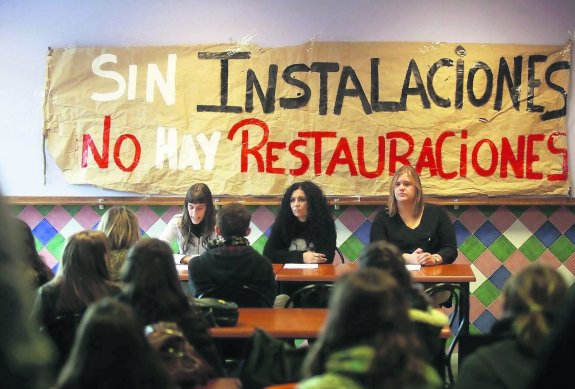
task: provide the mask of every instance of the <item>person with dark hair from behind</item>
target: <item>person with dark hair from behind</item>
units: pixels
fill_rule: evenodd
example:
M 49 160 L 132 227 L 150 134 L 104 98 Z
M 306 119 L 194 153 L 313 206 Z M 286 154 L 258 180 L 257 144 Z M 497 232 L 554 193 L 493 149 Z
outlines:
M 537 364 L 537 354 L 564 303 L 567 287 L 564 280 L 558 271 L 546 265 L 532 264 L 509 278 L 503 286 L 503 319 L 492 327 L 491 334 L 502 338 L 489 345 L 480 347 L 469 355 L 463 362 L 456 381 L 456 387 L 464 389 L 473 388 L 527 388 L 532 378 L 532 374 Z
M 66 244 L 58 272 L 54 279 L 39 288 L 32 312 L 33 317 L 37 318 L 41 327 L 45 328 L 47 332 L 58 347 L 59 353 L 58 368 L 62 365 L 68 354 L 73 341 L 74 331 L 81 316 L 89 304 L 99 299 L 119 292 L 120 288 L 110 280 L 107 264 L 107 257 L 109 253 L 109 246 L 108 239 L 102 231 L 82 231 L 72 235 Z
M 111 279 L 115 281 L 119 281 L 120 271 L 127 255 L 128 250 L 139 240 L 141 236 L 139 224 L 136 214 L 131 210 L 124 206 L 113 206 L 104 213 L 98 226 L 98 229 L 104 232 L 107 236 L 110 242 L 111 247 L 111 251 L 108 262 Z
M 214 230 L 216 218 L 216 210 L 211 191 L 207 185 L 202 183 L 196 183 L 188 189 L 184 202 L 182 213 L 174 215 L 167 225 L 159 239 L 166 241 L 169 245 L 176 239 L 179 248 L 179 252 L 176 256 L 178 263 L 187 264 L 192 258 L 202 254 L 207 248 L 209 240 L 216 238 Z
M 530 382 L 529 389 L 552 388 L 560 388 L 570 384 L 573 378 L 572 372 L 575 348 L 575 284 L 572 284 L 567 291 L 566 300 L 557 316 L 555 323 L 542 345 L 542 346 L 536 357 L 537 361 L 533 376 Z
M 59 376 L 54 389 L 76 389 L 95 388 L 118 389 L 168 389 L 170 385 L 169 377 L 156 351 L 152 349 L 131 307 L 112 298 L 106 298 L 90 305 L 81 321 L 72 350 Z
M 292 184 L 284 193 L 278 213 L 263 251 L 264 255 L 271 259 L 273 263 L 333 263 L 336 247 L 336 231 L 334 219 L 325 196 L 320 187 L 309 180 Z
M 38 253 L 36 248 L 34 236 L 31 229 L 27 223 L 20 219 L 14 218 L 14 226 L 23 245 L 24 252 L 23 257 L 25 264 L 25 276 L 31 282 L 34 287 L 40 287 L 54 278 L 54 274 Z
M 210 243 L 208 250 L 188 264 L 189 274 L 189 287 L 192 295 L 198 296 L 216 287 L 226 287 L 233 286 L 238 287 L 246 285 L 259 291 L 264 296 L 268 306 L 272 307 L 276 294 L 276 283 L 272 265 L 269 259 L 265 257 L 252 248 L 247 238 L 250 232 L 251 215 L 244 205 L 237 203 L 222 205 L 217 215 L 215 231 L 219 237 Z M 258 300 L 248 306 L 259 307 Z
M 378 241 L 371 244 L 365 248 L 358 258 L 359 268 L 364 269 L 376 268 L 386 271 L 395 278 L 399 285 L 405 292 L 409 308 L 409 315 L 414 324 L 416 332 L 420 341 L 425 347 L 425 360 L 431 362 L 443 353 L 443 347 L 440 336 L 441 328 L 448 324 L 448 318 L 444 313 L 432 307 L 432 302 L 423 290 L 421 284 L 414 284 L 399 250 L 395 245 L 384 241 Z
M 3 243 L 0 247 L 0 319 L 0 376 L 2 388 L 35 389 L 47 389 L 53 382 L 53 365 L 56 354 L 54 349 L 46 336 L 40 333 L 35 319 L 29 320 L 33 297 L 33 287 L 24 277 L 22 259 L 25 255 L 26 250 L 17 234 L 19 227 L 6 208 L 3 199 L 0 193 L 0 239 Z
M 304 362 L 303 375 L 306 379 L 298 384 L 298 389 L 371 389 L 394 388 L 442 388 L 443 384 L 435 370 L 420 357 L 420 346 L 408 315 L 408 308 L 404 290 L 393 277 L 384 271 L 377 269 L 361 269 L 357 271 L 343 275 L 337 282 L 329 303 L 329 311 L 326 323 L 318 339 L 312 346 Z
M 132 306 L 140 320 L 142 330 L 148 325 L 163 321 L 174 322 L 179 325 L 188 341 L 211 366 L 217 374 L 222 375 L 223 371 L 222 361 L 219 355 L 214 342 L 208 331 L 208 324 L 203 316 L 195 309 L 193 302 L 189 301 L 182 288 L 174 262 L 171 249 L 166 242 L 153 238 L 141 239 L 130 249 L 126 262 L 121 272 L 121 279 L 124 284 L 124 291 L 117 297 L 122 301 Z

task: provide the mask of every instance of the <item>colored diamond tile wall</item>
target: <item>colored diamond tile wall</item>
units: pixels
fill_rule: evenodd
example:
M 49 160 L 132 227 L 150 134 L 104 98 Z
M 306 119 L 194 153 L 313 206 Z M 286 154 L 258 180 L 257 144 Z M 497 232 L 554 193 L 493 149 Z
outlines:
M 470 287 L 472 293 L 470 318 L 472 323 L 471 332 L 486 333 L 502 313 L 501 289 L 508 277 L 531 263 L 537 262 L 549 265 L 559 270 L 571 284 L 575 281 L 575 207 L 552 206 L 460 206 L 446 208 L 454 225 L 460 254 L 456 263 L 470 263 L 477 279 Z M 95 206 L 13 206 L 14 213 L 29 224 L 33 230 L 36 240 L 37 249 L 51 268 L 56 269 L 60 260 L 67 237 L 81 230 L 95 228 L 105 210 Z M 335 211 L 337 234 L 337 244 L 347 261 L 355 261 L 363 249 L 369 242 L 369 230 L 374 217 L 379 208 L 374 206 L 341 206 Z M 179 206 L 129 206 L 137 215 L 144 236 L 158 236 L 172 216 L 181 211 Z M 262 251 L 277 211 L 277 206 L 248 206 L 252 216 L 251 233 L 248 238 L 257 251 Z

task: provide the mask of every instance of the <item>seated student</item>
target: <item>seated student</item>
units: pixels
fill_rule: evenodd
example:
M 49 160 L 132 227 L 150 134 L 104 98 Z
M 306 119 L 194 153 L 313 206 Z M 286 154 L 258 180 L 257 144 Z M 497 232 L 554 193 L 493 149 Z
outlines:
M 37 296 L 32 311 L 33 316 L 51 337 L 58 348 L 59 353 L 58 368 L 65 361 L 73 341 L 75 330 L 80 317 L 90 303 L 102 298 L 119 292 L 120 288 L 110 280 L 107 264 L 107 258 L 109 254 L 109 246 L 108 239 L 102 231 L 83 231 L 72 235 L 66 244 L 59 269 L 55 278 L 38 289 Z
M 17 218 L 13 218 L 18 238 L 22 244 L 22 259 L 24 260 L 25 268 L 25 277 L 31 282 L 34 287 L 39 287 L 53 279 L 54 275 L 52 271 L 44 261 L 37 251 L 33 234 L 31 229 L 27 223 Z
M 247 285 L 259 291 L 265 298 L 268 307 L 272 307 L 276 294 L 276 283 L 272 265 L 269 259 L 265 257 L 252 248 L 246 236 L 250 233 L 250 226 L 251 215 L 244 205 L 237 203 L 230 203 L 222 206 L 217 215 L 215 230 L 219 237 L 208 246 L 208 250 L 188 264 L 189 274 L 189 287 L 193 295 L 198 296 L 216 287 L 238 287 L 242 285 Z M 237 302 L 241 306 L 250 306 L 257 307 L 262 305 L 257 301 L 243 303 Z
M 410 317 L 413 322 L 420 341 L 425 347 L 425 359 L 430 362 L 443 353 L 440 333 L 443 326 L 447 325 L 448 319 L 444 313 L 436 309 L 432 309 L 432 303 L 430 299 L 425 293 L 421 285 L 412 283 L 410 274 L 406 267 L 400 251 L 395 245 L 384 241 L 376 241 L 365 248 L 358 259 L 359 267 L 364 269 L 373 268 L 377 268 L 386 271 L 395 278 L 399 285 L 404 289 L 408 304 Z
M 54 389 L 74 389 L 95 388 L 118 389 L 167 389 L 171 387 L 168 376 L 158 354 L 152 349 L 141 328 L 131 307 L 112 298 L 105 298 L 91 305 L 87 310 L 80 324 L 75 342 L 69 357 L 60 374 Z
M 536 353 L 545 340 L 555 318 L 562 309 L 567 288 L 564 280 L 558 271 L 545 265 L 533 264 L 507 279 L 503 289 L 504 311 L 502 320 L 493 326 L 491 333 L 502 338 L 487 346 L 482 346 L 468 356 L 463 362 L 456 381 L 456 388 L 527 388 L 531 380 L 533 371 L 538 363 Z
M 223 371 L 222 363 L 214 342 L 208 331 L 208 324 L 203 316 L 195 309 L 193 302 L 189 301 L 182 288 L 174 262 L 171 249 L 166 242 L 153 238 L 141 239 L 130 249 L 126 262 L 121 272 L 121 280 L 124 284 L 124 291 L 117 297 L 132 306 L 140 320 L 142 330 L 148 325 L 162 321 L 175 322 L 180 326 L 186 338 L 196 349 L 201 356 L 209 363 L 216 373 L 221 375 Z
M 99 224 L 98 229 L 104 232 L 107 236 L 111 245 L 111 252 L 108 262 L 111 279 L 118 282 L 120 276 L 120 271 L 127 255 L 128 249 L 136 243 L 141 237 L 138 219 L 134 212 L 124 206 L 113 206 L 104 213 Z
M 179 263 L 186 264 L 194 257 L 202 254 L 207 248 L 208 242 L 216 237 L 214 230 L 216 211 L 211 191 L 207 185 L 202 183 L 196 183 L 189 187 L 184 202 L 182 213 L 174 215 L 159 238 L 169 244 L 176 239 L 179 249 L 179 254 L 174 256 Z
M 339 279 L 329 302 L 329 314 L 325 325 L 318 339 L 312 346 L 304 362 L 303 375 L 308 378 L 299 384 L 298 389 L 363 389 L 396 388 L 442 388 L 443 385 L 435 370 L 420 357 L 420 346 L 408 316 L 408 309 L 404 290 L 387 272 L 377 269 L 359 269 L 358 271 L 346 274 Z

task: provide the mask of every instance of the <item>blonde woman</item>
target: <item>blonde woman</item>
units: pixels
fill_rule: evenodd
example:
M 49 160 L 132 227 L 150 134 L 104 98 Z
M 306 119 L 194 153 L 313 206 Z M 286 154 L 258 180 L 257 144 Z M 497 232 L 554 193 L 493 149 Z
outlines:
M 139 240 L 141 236 L 139 224 L 137 217 L 133 211 L 123 206 L 113 206 L 106 211 L 102 217 L 98 229 L 106 234 L 110 242 L 111 250 L 108 262 L 111 280 L 118 281 L 120 278 L 120 271 L 125 261 L 129 249 Z
M 382 240 L 390 242 L 399 248 L 406 263 L 430 266 L 453 263 L 457 256 L 457 244 L 454 228 L 446 212 L 442 207 L 425 202 L 420 178 L 415 169 L 409 165 L 404 165 L 397 170 L 391 181 L 387 208 L 377 214 L 372 224 L 370 234 L 370 243 Z

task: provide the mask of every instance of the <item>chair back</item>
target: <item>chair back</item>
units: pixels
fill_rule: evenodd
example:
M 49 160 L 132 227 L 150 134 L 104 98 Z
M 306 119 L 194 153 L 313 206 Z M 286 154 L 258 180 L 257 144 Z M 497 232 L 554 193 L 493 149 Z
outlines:
M 267 308 L 271 306 L 266 297 L 260 290 L 250 285 L 231 285 L 215 287 L 197 296 L 198 298 L 211 297 L 234 302 L 241 308 Z
M 339 257 L 342 264 L 345 263 L 345 258 L 343 254 L 340 249 L 336 247 L 335 252 Z M 335 261 L 335 256 L 334 258 L 334 263 Z
M 295 291 L 286 302 L 285 307 L 288 308 L 292 307 L 301 308 L 327 308 L 330 296 L 334 285 L 330 283 L 313 283 L 305 286 Z
M 41 327 L 39 331 L 46 333 L 52 340 L 58 352 L 57 367 L 62 367 L 67 359 L 73 345 L 77 329 L 83 316 L 83 313 L 72 313 L 59 316 L 46 325 Z

